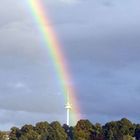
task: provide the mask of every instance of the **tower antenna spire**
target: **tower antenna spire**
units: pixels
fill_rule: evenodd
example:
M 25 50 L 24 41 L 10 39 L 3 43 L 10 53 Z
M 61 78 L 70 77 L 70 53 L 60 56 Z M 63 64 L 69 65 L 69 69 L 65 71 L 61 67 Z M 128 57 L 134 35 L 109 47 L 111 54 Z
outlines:
M 69 99 L 69 92 L 67 92 L 67 102 L 65 107 L 67 111 L 67 123 L 68 127 L 70 123 L 70 111 L 72 107 L 71 106 Z

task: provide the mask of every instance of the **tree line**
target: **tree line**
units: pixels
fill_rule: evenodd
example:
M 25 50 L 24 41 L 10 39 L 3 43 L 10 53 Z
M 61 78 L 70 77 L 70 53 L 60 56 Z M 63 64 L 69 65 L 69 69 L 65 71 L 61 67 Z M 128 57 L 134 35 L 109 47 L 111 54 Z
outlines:
M 108 122 L 104 125 L 98 124 L 100 123 L 93 124 L 88 120 L 79 120 L 75 126 L 69 126 L 65 124 L 62 127 L 60 123 L 56 121 L 51 123 L 45 122 L 40 122 L 35 125 L 36 126 L 30 125 L 25 125 L 20 128 L 14 127 L 12 127 L 10 132 L 9 135 L 9 139 L 12 140 L 140 140 L 140 124 L 135 124 L 125 118 L 122 119 L 118 121 L 114 121 Z M 5 140 L 3 136 L 4 132 L 1 132 L 0 135 L 0 140 Z

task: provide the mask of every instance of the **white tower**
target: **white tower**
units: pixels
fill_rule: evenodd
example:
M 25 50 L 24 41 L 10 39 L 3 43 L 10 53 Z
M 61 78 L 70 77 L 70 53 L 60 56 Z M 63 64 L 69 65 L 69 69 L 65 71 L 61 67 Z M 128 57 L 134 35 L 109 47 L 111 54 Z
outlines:
M 67 123 L 68 127 L 70 123 L 70 112 L 71 108 L 72 108 L 70 103 L 69 102 L 69 94 L 68 97 L 67 103 L 65 107 L 67 111 Z

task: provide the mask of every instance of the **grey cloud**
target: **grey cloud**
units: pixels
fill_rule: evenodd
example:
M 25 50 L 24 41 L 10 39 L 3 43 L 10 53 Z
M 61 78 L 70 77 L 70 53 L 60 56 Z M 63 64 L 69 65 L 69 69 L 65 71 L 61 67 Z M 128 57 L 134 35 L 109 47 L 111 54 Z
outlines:
M 73 80 L 73 84 L 77 90 L 78 101 L 81 108 L 81 114 L 87 118 L 94 122 L 97 121 L 102 122 L 123 117 L 127 117 L 137 122 L 139 122 L 137 110 L 138 110 L 140 96 L 139 95 L 139 82 L 140 84 L 139 69 L 140 58 L 139 39 L 140 34 L 139 25 L 140 21 L 139 19 L 140 13 L 139 6 L 140 2 L 136 0 L 129 0 L 125 1 L 117 0 L 95 0 L 79 1 L 78 3 L 68 4 L 54 0 L 53 1 L 44 1 L 44 6 L 49 12 L 50 18 L 55 29 L 62 44 L 62 50 L 64 51 Z M 35 22 L 30 14 L 29 10 L 24 2 L 6 0 L 2 2 L 0 9 L 0 16 L 1 18 L 0 25 L 0 105 L 2 118 L 0 118 L 3 128 L 8 128 L 14 125 L 20 126 L 25 123 L 33 123 L 45 119 L 49 121 L 57 119 L 64 123 L 65 115 L 64 105 L 65 103 L 63 93 L 53 62 L 50 58 L 48 50 L 46 49 Z M 16 116 L 14 120 L 9 116 Z
M 0 110 L 2 112 L 0 113 L 1 117 L 0 120 L 1 124 L 0 129 L 3 130 L 9 130 L 7 129 L 14 126 L 19 127 L 20 127 L 26 124 L 31 124 L 31 122 L 34 126 L 37 122 L 43 121 L 50 120 L 48 121 L 49 123 L 55 120 L 52 119 L 52 115 L 45 113 L 35 113 L 23 111 L 16 111 L 4 110 Z M 57 114 L 55 114 L 53 115 L 55 119 L 58 119 L 61 123 L 65 121 L 65 119 L 63 115 Z

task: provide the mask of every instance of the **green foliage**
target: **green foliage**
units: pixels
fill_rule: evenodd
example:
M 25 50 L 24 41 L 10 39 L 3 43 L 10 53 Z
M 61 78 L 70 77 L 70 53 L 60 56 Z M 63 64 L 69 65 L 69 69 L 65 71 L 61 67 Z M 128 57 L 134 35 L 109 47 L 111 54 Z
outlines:
M 123 138 L 123 140 L 134 140 L 132 136 L 128 135 L 124 135 Z
M 48 133 L 48 128 L 50 127 L 48 122 L 40 122 L 36 124 L 35 128 L 36 132 L 40 133 L 38 134 Z
M 137 126 L 136 124 L 135 134 L 136 140 L 140 140 L 140 124 L 138 124 Z
M 35 129 L 34 128 L 32 125 L 24 125 L 21 129 L 22 134 L 30 132 L 30 131 Z
M 101 124 L 97 123 L 94 125 L 93 126 L 93 131 L 91 137 L 91 139 L 96 140 L 103 140 L 104 136 L 103 138 L 103 130 Z
M 70 126 L 70 127 L 67 125 L 66 124 L 62 127 L 60 123 L 56 121 L 50 124 L 47 122 L 40 122 L 35 125 L 36 126 L 29 125 L 25 125 L 20 129 L 15 127 L 11 128 L 11 131 L 9 136 L 10 138 L 10 140 L 134 140 L 134 136 L 136 139 L 136 140 L 140 140 L 140 124 L 132 124 L 132 122 L 125 118 L 122 119 L 118 121 L 113 121 L 106 123 L 103 127 L 102 125 L 98 123 L 94 125 L 88 120 L 81 120 L 77 122 L 76 126 Z M 5 136 L 4 138 L 5 133 L 1 132 L 0 133 L 0 140 L 5 140 Z
M 21 135 L 22 139 L 23 140 L 23 136 L 25 139 L 32 140 L 39 140 L 40 137 L 38 133 L 32 130 L 28 131 L 27 133 L 23 133 L 23 135 Z M 20 137 L 19 140 L 21 140 Z
M 24 125 L 21 129 L 21 138 L 20 136 L 19 140 L 25 140 L 23 139 L 27 140 L 25 139 L 30 140 L 39 140 L 40 136 L 35 130 L 35 128 L 31 125 Z
M 118 126 L 120 130 L 123 135 L 128 135 L 133 136 L 134 135 L 134 131 L 135 127 L 134 126 L 128 119 L 124 118 L 119 121 L 118 122 Z
M 69 140 L 73 140 L 74 138 L 74 127 L 71 126 L 70 128 L 68 125 L 64 124 L 63 127 L 65 131 L 65 132 L 67 135 L 67 139 Z
M 52 127 L 48 130 L 49 132 L 48 140 L 66 140 L 67 138 L 67 134 L 65 132 L 64 127 L 63 129 L 59 122 L 55 121 L 57 122 L 53 122 L 49 125 Z
M 88 120 L 82 120 L 78 121 L 78 122 L 74 129 L 74 140 L 90 140 L 91 135 L 93 131 L 93 127 L 92 123 Z
M 41 122 L 37 123 L 35 127 L 35 131 L 40 135 L 40 139 L 42 140 L 46 140 L 49 135 L 49 131 L 48 131 L 50 127 L 50 126 L 48 122 Z
M 135 128 L 133 124 L 128 120 L 125 118 L 124 118 L 119 121 L 114 122 L 110 122 L 106 124 L 103 127 L 104 132 L 105 140 L 123 140 L 124 138 L 124 136 L 129 136 L 133 137 L 134 136 L 134 132 Z
M 11 130 L 11 134 L 10 132 L 9 139 L 12 140 L 18 140 L 19 136 L 20 138 L 21 132 L 20 134 L 20 129 L 16 127 L 12 127 Z
M 0 130 L 0 140 L 6 140 L 6 133 L 5 132 L 1 132 Z

